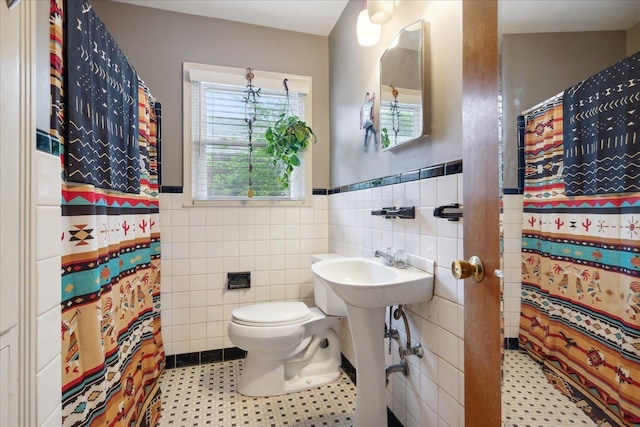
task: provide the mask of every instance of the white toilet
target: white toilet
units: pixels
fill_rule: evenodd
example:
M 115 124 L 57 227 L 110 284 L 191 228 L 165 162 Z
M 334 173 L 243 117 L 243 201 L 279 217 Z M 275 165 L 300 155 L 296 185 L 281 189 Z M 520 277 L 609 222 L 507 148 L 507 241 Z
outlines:
M 341 356 L 338 333 L 340 316 L 346 316 L 346 309 L 343 301 L 328 288 L 314 277 L 314 297 L 317 307 L 310 308 L 302 302 L 271 302 L 239 307 L 232 311 L 232 318 L 228 327 L 228 335 L 233 344 L 248 352 L 237 385 L 237 392 L 249 396 L 273 396 L 305 390 L 328 384 L 336 380 L 340 374 Z M 312 255 L 312 262 L 339 256 L 335 254 Z

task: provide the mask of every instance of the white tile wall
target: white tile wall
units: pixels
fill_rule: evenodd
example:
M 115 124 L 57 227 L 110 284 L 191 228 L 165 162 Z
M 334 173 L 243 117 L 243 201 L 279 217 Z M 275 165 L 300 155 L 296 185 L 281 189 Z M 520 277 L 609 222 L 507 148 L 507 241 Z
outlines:
M 462 222 L 451 222 L 433 217 L 433 209 L 440 205 L 462 201 L 462 175 L 458 174 L 370 189 L 330 195 L 328 201 L 329 251 L 348 256 L 371 256 L 374 250 L 391 246 L 436 261 L 436 277 L 435 296 L 431 302 L 406 306 L 412 343 L 416 341 L 421 342 L 425 349 L 425 357 L 408 356 L 410 374 L 406 378 L 400 374 L 392 374 L 387 389 L 387 404 L 405 426 L 464 426 L 463 293 L 462 282 L 452 278 L 450 267 L 452 261 L 462 257 Z M 391 205 L 416 207 L 416 219 L 389 219 L 371 215 L 371 210 Z M 341 349 L 350 362 L 356 364 L 347 324 L 341 327 Z M 391 354 L 386 354 L 386 364 L 399 363 L 398 348 L 394 341 Z M 400 330 L 402 342 L 406 344 L 407 336 L 403 322 L 394 320 L 392 325 Z
M 289 300 L 301 300 L 313 306 L 313 291 L 310 254 L 328 252 L 327 196 L 313 196 L 311 207 L 182 207 L 183 194 L 162 193 L 160 197 L 162 276 L 161 282 L 163 339 L 167 355 L 234 347 L 227 335 L 227 326 L 233 309 L 241 305 L 259 302 Z M 251 290 L 230 290 L 225 288 L 227 272 L 251 271 Z
M 505 195 L 503 198 L 503 220 L 504 242 L 503 266 L 504 270 L 504 314 L 505 338 L 517 338 L 519 330 L 521 291 L 521 243 L 523 208 L 523 195 Z
M 61 408 L 60 391 L 62 387 L 60 361 L 61 343 L 59 332 L 61 317 L 60 304 L 61 300 L 60 281 L 61 252 L 60 237 L 61 229 L 60 180 L 55 178 L 60 175 L 60 162 L 59 157 L 35 151 L 37 190 L 36 196 L 37 234 L 36 267 L 37 315 L 36 319 L 37 337 L 36 342 L 37 364 L 36 387 L 37 409 L 37 422 L 38 426 L 59 424 L 61 419 Z

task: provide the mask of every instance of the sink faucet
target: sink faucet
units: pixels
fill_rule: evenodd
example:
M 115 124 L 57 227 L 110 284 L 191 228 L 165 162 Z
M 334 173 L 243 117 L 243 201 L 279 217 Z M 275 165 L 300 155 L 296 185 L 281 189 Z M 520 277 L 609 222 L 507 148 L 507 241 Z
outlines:
M 379 250 L 375 250 L 374 257 L 379 257 L 384 259 L 386 265 L 393 266 L 399 268 L 406 268 L 407 266 L 406 260 L 401 257 L 397 257 L 396 255 L 392 254 Z
M 390 380 L 388 379 L 390 374 L 396 372 L 402 372 L 403 376 L 408 376 L 408 366 L 407 361 L 403 359 L 400 363 L 388 366 L 385 369 L 386 382 L 387 386 Z

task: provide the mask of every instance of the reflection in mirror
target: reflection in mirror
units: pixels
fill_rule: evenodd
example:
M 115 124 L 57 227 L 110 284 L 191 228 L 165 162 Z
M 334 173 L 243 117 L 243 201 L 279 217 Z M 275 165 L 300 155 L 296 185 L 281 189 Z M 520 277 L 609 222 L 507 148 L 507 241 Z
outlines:
M 394 39 L 381 57 L 380 66 L 380 114 L 381 146 L 384 151 L 408 142 L 413 141 L 425 135 L 427 130 L 426 120 L 427 114 L 425 101 L 428 64 L 428 24 L 423 21 L 418 21 L 402 29 Z

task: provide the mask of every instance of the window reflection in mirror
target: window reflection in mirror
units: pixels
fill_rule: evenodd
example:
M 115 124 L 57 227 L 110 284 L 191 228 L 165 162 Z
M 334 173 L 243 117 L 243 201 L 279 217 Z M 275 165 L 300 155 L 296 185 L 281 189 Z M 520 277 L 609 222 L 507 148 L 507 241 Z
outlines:
M 418 21 L 402 29 L 394 39 L 381 57 L 380 68 L 380 100 L 379 127 L 381 134 L 381 146 L 384 151 L 417 139 L 427 134 L 425 101 L 428 61 L 427 55 L 428 47 L 428 24 L 423 21 Z

